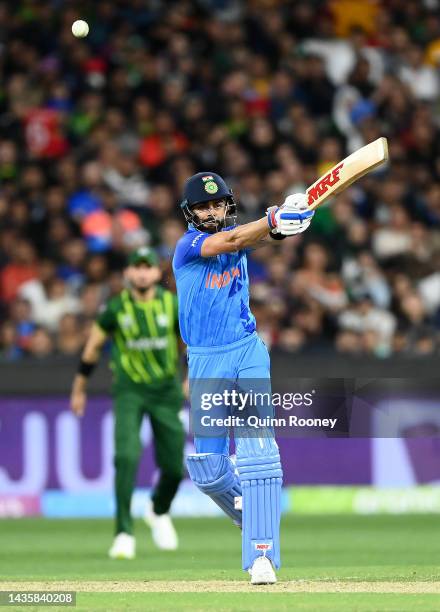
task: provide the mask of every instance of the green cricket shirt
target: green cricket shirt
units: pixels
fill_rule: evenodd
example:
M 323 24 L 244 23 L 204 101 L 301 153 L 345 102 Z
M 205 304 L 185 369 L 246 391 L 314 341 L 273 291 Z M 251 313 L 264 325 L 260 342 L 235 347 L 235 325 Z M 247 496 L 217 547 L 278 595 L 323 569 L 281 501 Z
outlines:
M 104 331 L 112 336 L 111 367 L 115 376 L 115 383 L 117 387 L 129 384 L 145 384 L 154 386 L 164 381 L 178 378 L 178 323 L 177 298 L 175 294 L 157 285 L 153 299 L 145 302 L 136 301 L 128 290 L 124 290 L 108 302 L 95 321 Z

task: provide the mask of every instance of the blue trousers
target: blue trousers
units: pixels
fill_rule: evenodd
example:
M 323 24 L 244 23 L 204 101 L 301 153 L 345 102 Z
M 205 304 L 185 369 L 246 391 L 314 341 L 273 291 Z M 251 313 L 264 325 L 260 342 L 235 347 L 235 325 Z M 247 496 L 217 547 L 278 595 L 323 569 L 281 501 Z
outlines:
M 224 430 L 221 435 L 195 435 L 195 454 L 188 457 L 188 469 L 191 477 L 197 486 L 214 500 L 242 529 L 242 547 L 243 569 L 249 569 L 257 556 L 265 553 L 277 568 L 280 564 L 279 539 L 280 505 L 282 474 L 279 453 L 271 427 L 259 430 L 258 434 L 249 436 L 235 428 L 236 466 L 229 461 L 230 439 Z M 189 379 L 208 386 L 210 380 L 233 382 L 248 387 L 253 379 L 270 391 L 270 358 L 265 344 L 255 332 L 244 339 L 226 346 L 209 348 L 197 347 L 188 349 Z

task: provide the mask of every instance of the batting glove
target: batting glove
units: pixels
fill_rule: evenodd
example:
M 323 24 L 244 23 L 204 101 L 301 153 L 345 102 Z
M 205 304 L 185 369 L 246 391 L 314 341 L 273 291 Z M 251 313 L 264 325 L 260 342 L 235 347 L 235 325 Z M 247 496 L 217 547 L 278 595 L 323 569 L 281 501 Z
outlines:
M 289 195 L 281 206 L 276 208 L 274 207 L 268 209 L 267 214 L 268 223 L 272 232 L 276 232 L 285 236 L 289 236 L 304 232 L 309 226 L 314 215 L 314 211 L 308 210 L 307 198 L 306 194 L 298 193 L 297 194 Z

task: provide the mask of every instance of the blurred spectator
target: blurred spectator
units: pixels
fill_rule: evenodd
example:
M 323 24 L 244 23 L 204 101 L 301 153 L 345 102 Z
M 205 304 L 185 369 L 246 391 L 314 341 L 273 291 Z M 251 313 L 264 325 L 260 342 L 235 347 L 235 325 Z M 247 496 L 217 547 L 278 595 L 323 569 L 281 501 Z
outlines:
M 11 321 L 15 326 L 15 341 L 18 347 L 24 351 L 26 351 L 29 347 L 32 335 L 36 327 L 32 313 L 32 308 L 31 303 L 27 300 L 18 298 L 12 303 L 10 310 L 10 317 Z
M 86 284 L 82 289 L 80 299 L 80 305 L 79 309 L 83 315 L 87 318 L 93 318 L 97 313 L 100 306 L 106 298 L 107 296 L 102 290 L 101 286 L 94 284 Z
M 407 253 L 410 251 L 412 245 L 411 236 L 411 228 L 409 216 L 405 209 L 401 206 L 393 205 L 387 213 L 386 225 L 375 230 L 373 234 L 372 248 L 374 253 L 378 259 L 385 259 L 390 257 Z
M 84 265 L 86 258 L 87 250 L 86 245 L 83 240 L 76 238 L 68 241 L 62 246 L 60 251 L 61 261 L 60 265 L 58 266 L 57 275 L 67 282 L 73 292 L 77 293 L 84 281 Z
M 0 297 L 7 305 L 16 298 L 21 285 L 27 281 L 36 277 L 37 275 L 36 255 L 33 246 L 29 242 L 22 239 L 15 244 L 12 250 L 11 261 L 4 266 L 0 272 Z
M 363 335 L 366 351 L 375 353 L 379 356 L 386 356 L 390 353 L 392 339 L 396 324 L 395 317 L 390 313 L 385 310 L 375 307 L 369 295 L 359 296 L 357 301 L 349 308 L 339 315 L 339 325 L 343 329 Z
M 37 328 L 31 337 L 29 347 L 29 352 L 30 356 L 37 358 L 44 358 L 49 356 L 53 353 L 54 349 L 54 344 L 50 335 L 45 329 L 41 328 Z
M 57 352 L 63 355 L 77 355 L 80 353 L 84 340 L 84 336 L 80 333 L 81 329 L 77 318 L 74 314 L 68 313 L 62 316 L 59 322 L 56 348 Z
M 342 330 L 338 333 L 336 337 L 335 344 L 336 349 L 339 353 L 355 355 L 361 354 L 363 349 L 362 342 L 362 336 L 355 331 L 347 329 L 348 330 Z
M 358 297 L 364 294 L 369 295 L 376 306 L 384 308 L 388 308 L 391 300 L 391 292 L 386 278 L 384 274 L 380 269 L 377 263 L 369 252 L 361 252 L 357 258 L 348 258 L 344 261 L 342 269 L 342 276 L 346 284 L 347 289 L 353 297 Z
M 48 286 L 45 300 L 39 304 L 35 312 L 35 320 L 37 324 L 52 332 L 57 330 L 60 321 L 63 316 L 68 313 L 74 313 L 78 312 L 80 307 L 79 300 L 68 292 L 68 288 L 62 279 L 54 278 Z
M 288 352 L 298 352 L 305 346 L 306 342 L 306 337 L 304 333 L 301 329 L 294 327 L 288 327 L 283 330 L 280 336 L 278 344 L 280 348 Z
M 37 277 L 22 284 L 19 290 L 20 297 L 28 301 L 31 306 L 33 320 L 35 320 L 38 315 L 38 313 L 44 310 L 48 297 L 48 293 L 49 287 L 55 278 L 56 274 L 56 266 L 53 260 L 41 258 L 38 264 L 38 275 Z
M 150 168 L 155 168 L 165 163 L 170 156 L 184 152 L 188 147 L 188 143 L 185 135 L 176 128 L 176 125 L 171 113 L 164 111 L 157 112 L 153 133 L 149 135 L 142 141 L 139 154 L 141 163 Z M 164 90 L 164 97 L 171 94 L 167 90 L 167 83 L 165 83 Z
M 438 98 L 440 91 L 440 84 L 439 77 L 435 69 L 424 62 L 423 49 L 419 46 L 415 44 L 408 47 L 406 55 L 406 61 L 402 66 L 399 75 L 402 81 L 409 85 L 414 96 L 426 101 L 434 101 Z
M 23 351 L 19 348 L 18 343 L 17 331 L 13 322 L 9 320 L 4 322 L 0 327 L 0 360 L 11 361 L 15 360 L 23 356 Z

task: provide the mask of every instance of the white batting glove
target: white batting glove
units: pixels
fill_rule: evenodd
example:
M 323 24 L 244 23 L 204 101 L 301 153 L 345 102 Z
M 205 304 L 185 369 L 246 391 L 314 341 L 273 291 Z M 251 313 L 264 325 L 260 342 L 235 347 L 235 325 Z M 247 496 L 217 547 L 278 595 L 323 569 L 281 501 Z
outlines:
M 269 226 L 273 232 L 275 231 L 285 236 L 289 236 L 304 232 L 309 226 L 314 215 L 314 211 L 309 210 L 307 202 L 307 198 L 306 194 L 300 193 L 288 195 L 281 207 L 268 209 L 267 216 Z

